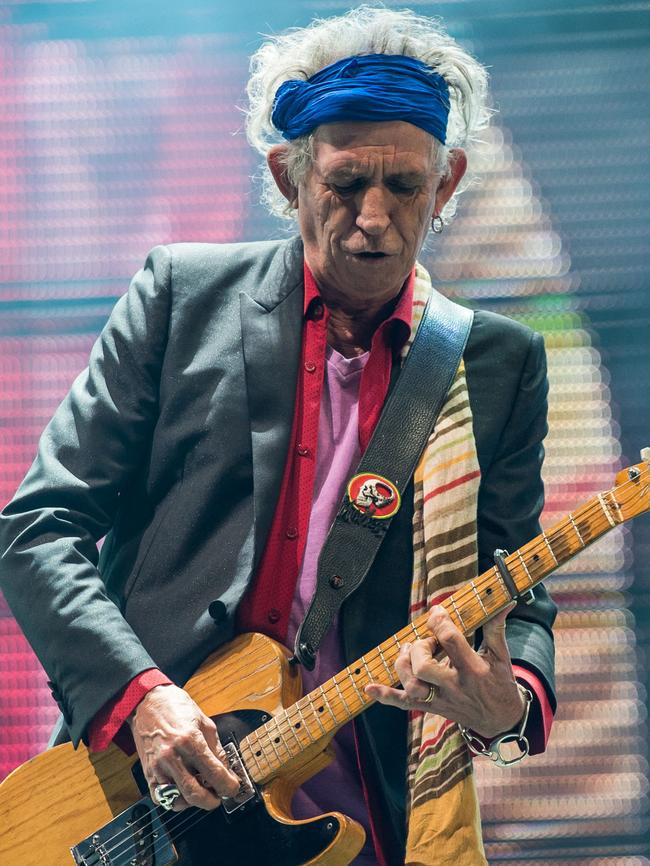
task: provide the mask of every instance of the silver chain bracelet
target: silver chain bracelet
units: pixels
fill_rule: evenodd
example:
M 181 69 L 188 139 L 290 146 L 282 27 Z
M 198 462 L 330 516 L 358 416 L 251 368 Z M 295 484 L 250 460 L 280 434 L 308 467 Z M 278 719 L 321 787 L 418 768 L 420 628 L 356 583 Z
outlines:
M 519 762 L 529 754 L 529 743 L 523 732 L 526 728 L 533 699 L 532 693 L 518 682 L 517 686 L 525 701 L 525 708 L 523 716 L 516 731 L 507 732 L 494 738 L 486 748 L 482 739 L 465 727 L 458 725 L 461 734 L 471 752 L 475 755 L 482 755 L 488 758 L 500 767 L 508 766 Z M 511 758 L 506 757 L 501 750 L 503 746 L 515 742 L 521 753 Z

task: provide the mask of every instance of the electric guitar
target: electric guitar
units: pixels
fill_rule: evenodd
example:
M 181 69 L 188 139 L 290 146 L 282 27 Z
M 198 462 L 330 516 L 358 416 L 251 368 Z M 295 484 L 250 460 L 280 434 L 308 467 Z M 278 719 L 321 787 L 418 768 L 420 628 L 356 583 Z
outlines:
M 288 664 L 289 653 L 283 646 L 260 634 L 243 634 L 210 656 L 185 687 L 191 696 L 215 721 L 231 767 L 241 779 L 240 791 L 212 812 L 191 808 L 179 813 L 163 810 L 150 799 L 137 756 L 127 757 L 115 746 L 97 755 L 65 743 L 34 758 L 12 772 L 0 786 L 0 866 L 169 866 L 258 866 L 262 861 L 280 866 L 346 866 L 364 846 L 364 832 L 360 825 L 339 813 L 330 813 L 306 820 L 294 820 L 290 807 L 293 791 L 331 761 L 330 742 L 337 730 L 372 704 L 363 687 L 371 681 L 396 686 L 394 666 L 401 642 L 429 636 L 425 613 L 306 696 L 302 696 L 299 667 Z M 513 586 L 521 595 L 615 526 L 650 509 L 650 449 L 642 450 L 642 462 L 617 473 L 614 487 L 588 500 L 562 520 L 489 569 L 445 599 L 444 606 L 458 627 L 468 636 L 511 602 Z

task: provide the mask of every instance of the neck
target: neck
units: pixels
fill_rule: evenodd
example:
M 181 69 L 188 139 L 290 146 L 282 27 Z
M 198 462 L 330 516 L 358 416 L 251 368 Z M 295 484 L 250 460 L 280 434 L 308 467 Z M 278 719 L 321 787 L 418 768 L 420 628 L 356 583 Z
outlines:
M 346 357 L 353 357 L 362 354 L 370 349 L 373 335 L 379 324 L 389 316 L 394 308 L 396 302 L 392 301 L 374 313 L 366 310 L 355 313 L 351 313 L 339 307 L 332 306 L 325 301 L 329 311 L 327 334 L 327 343 Z
M 393 313 L 401 291 L 401 286 L 387 297 L 366 300 L 357 303 L 342 295 L 324 288 L 320 289 L 322 299 L 329 312 L 327 340 L 329 345 L 346 357 L 352 357 L 362 354 L 370 349 L 373 335 L 379 325 Z

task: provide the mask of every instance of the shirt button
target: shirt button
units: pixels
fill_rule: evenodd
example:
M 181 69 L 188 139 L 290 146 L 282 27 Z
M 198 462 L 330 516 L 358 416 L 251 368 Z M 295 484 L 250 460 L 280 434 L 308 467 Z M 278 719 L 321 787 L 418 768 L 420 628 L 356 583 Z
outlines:
M 286 537 L 293 540 L 293 539 L 297 538 L 298 534 L 298 531 L 296 527 L 289 527 L 286 531 Z
M 301 456 L 309 456 L 310 452 L 310 449 L 302 444 L 298 444 L 297 449 L 298 454 Z
M 321 320 L 324 314 L 324 309 L 323 304 L 319 302 L 314 302 L 312 309 L 312 318 L 315 320 Z
M 269 622 L 274 623 L 278 622 L 281 617 L 280 611 L 274 608 L 273 608 L 268 611 L 268 618 Z
M 305 370 L 310 373 L 312 373 L 316 371 L 316 366 L 314 363 L 310 362 L 306 362 L 304 365 Z

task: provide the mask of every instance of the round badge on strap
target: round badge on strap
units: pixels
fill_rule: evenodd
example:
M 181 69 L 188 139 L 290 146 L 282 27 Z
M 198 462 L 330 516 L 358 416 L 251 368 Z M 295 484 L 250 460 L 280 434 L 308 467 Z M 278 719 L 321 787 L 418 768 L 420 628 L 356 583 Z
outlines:
M 370 473 L 361 473 L 353 477 L 348 484 L 347 494 L 352 505 L 362 514 L 379 519 L 391 518 L 399 509 L 401 502 L 400 494 L 396 486 L 390 481 L 382 476 Z

